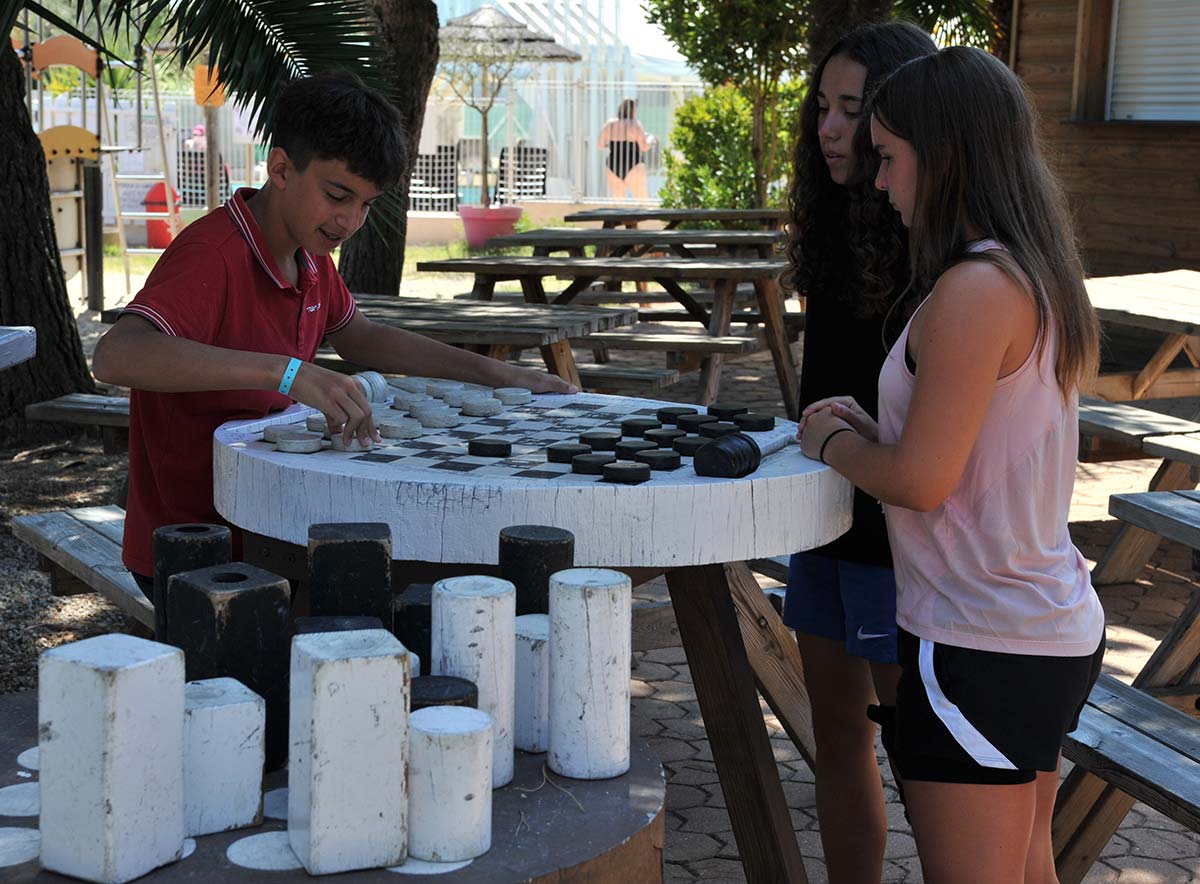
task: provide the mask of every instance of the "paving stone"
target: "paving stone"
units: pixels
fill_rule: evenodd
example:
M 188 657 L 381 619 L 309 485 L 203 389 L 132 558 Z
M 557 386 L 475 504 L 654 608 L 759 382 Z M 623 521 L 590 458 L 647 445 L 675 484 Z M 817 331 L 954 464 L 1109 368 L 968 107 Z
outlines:
M 693 758 L 697 753 L 691 744 L 685 741 L 656 738 L 650 738 L 648 744 L 663 763 Z
M 801 782 L 784 782 L 783 787 L 786 802 L 789 808 L 800 809 L 815 807 L 816 802 L 814 784 Z
M 917 850 L 914 838 L 909 831 L 888 831 L 885 852 L 885 857 L 891 859 L 903 859 L 917 856 Z
M 668 776 L 669 781 L 687 785 L 706 786 L 720 783 L 714 764 L 710 762 L 692 761 L 686 761 L 670 765 L 671 771 Z
M 677 703 L 690 709 L 690 704 L 694 704 L 698 714 L 699 710 L 695 689 L 690 683 L 671 681 L 655 686 L 655 697 L 660 700 Z
M 636 700 L 650 697 L 654 695 L 655 691 L 654 686 L 645 681 L 636 678 L 631 680 L 630 691 L 631 689 L 631 697 Z
M 663 736 L 688 740 L 705 739 L 707 735 L 702 722 L 682 718 L 664 722 Z
M 706 740 L 701 741 L 692 741 L 691 744 L 693 746 L 695 753 L 694 757 L 699 760 L 708 761 L 713 761 L 713 757 L 710 746 Z
M 1120 835 L 1128 840 L 1130 847 L 1128 854 L 1132 857 L 1139 856 L 1160 858 L 1166 861 L 1197 857 L 1200 853 L 1200 846 L 1195 838 L 1183 833 L 1166 831 L 1149 828 L 1135 828 L 1123 831 Z
M 683 718 L 686 714 L 685 710 L 676 704 L 652 698 L 639 699 L 635 705 L 636 712 L 639 716 L 663 722 L 667 720 Z
M 668 861 L 691 863 L 693 861 L 714 857 L 721 844 L 708 835 L 697 832 L 679 832 L 672 833 L 672 837 L 666 838 L 665 851 L 665 856 Z
M 636 671 L 636 680 L 654 683 L 672 679 L 676 676 L 674 669 L 664 664 L 644 659 L 639 661 Z
M 905 867 L 891 860 L 884 859 L 881 875 L 881 881 L 885 884 L 902 884 L 909 880 L 909 870 Z
M 673 666 L 686 664 L 686 656 L 682 647 L 669 647 L 651 650 L 643 652 L 642 660 Z
M 676 812 L 706 804 L 708 795 L 705 790 L 699 787 L 681 785 L 673 782 L 668 782 L 666 793 L 666 806 Z
M 1107 864 L 1119 872 L 1118 878 L 1112 879 L 1116 884 L 1190 884 L 1194 879 L 1189 871 L 1167 861 L 1143 856 L 1130 856 L 1106 860 Z
M 694 872 L 698 873 L 701 880 L 710 884 L 733 884 L 737 882 L 744 884 L 746 878 L 740 862 L 713 858 L 691 863 L 689 868 Z
M 685 884 L 685 882 L 691 882 L 696 880 L 696 876 L 691 873 L 685 866 L 681 864 L 668 862 L 664 866 L 664 878 L 665 884 Z
M 653 737 L 661 735 L 663 728 L 658 721 L 638 715 L 636 713 L 631 716 L 631 731 L 638 736 L 644 738 Z
M 723 809 L 704 806 L 698 806 L 678 811 L 684 820 L 681 831 L 700 832 L 712 835 L 730 829 L 730 819 L 728 813 Z

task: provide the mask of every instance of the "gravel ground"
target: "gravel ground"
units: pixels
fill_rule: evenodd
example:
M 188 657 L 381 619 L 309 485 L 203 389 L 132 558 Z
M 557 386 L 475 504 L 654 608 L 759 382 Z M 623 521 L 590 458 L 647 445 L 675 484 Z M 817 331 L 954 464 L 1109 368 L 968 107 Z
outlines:
M 50 594 L 50 577 L 37 569 L 37 554 L 10 534 L 14 515 L 112 503 L 127 466 L 125 454 L 104 455 L 99 438 L 76 437 L 0 450 L 0 671 L 0 694 L 36 687 L 36 659 L 42 650 L 94 635 L 130 629 L 133 621 L 98 595 L 88 594 L 59 598 Z

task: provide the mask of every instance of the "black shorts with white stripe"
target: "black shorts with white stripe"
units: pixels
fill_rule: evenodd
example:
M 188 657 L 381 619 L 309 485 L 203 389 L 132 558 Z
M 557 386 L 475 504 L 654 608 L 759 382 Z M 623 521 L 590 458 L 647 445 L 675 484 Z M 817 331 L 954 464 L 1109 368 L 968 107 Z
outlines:
M 1038 771 L 1055 771 L 1063 738 L 1077 726 L 1079 715 L 1101 669 L 1104 641 L 1091 656 L 1079 657 L 1033 656 L 982 651 L 935 643 L 921 639 L 901 629 L 898 636 L 898 655 L 902 673 L 898 688 L 893 733 L 884 736 L 893 763 L 903 780 L 980 784 L 1011 784 L 1033 782 Z

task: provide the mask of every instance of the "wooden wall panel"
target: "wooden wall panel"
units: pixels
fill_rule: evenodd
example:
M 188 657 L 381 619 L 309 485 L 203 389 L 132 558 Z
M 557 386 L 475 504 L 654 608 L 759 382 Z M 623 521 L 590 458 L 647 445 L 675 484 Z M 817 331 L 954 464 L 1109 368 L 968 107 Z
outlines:
M 1036 104 L 1051 160 L 1068 192 L 1088 272 L 1094 275 L 1143 272 L 1184 267 L 1200 268 L 1200 123 L 1188 124 L 1074 122 L 1071 115 L 1079 3 L 1086 0 L 1021 0 L 1017 34 L 1016 71 L 1023 79 Z

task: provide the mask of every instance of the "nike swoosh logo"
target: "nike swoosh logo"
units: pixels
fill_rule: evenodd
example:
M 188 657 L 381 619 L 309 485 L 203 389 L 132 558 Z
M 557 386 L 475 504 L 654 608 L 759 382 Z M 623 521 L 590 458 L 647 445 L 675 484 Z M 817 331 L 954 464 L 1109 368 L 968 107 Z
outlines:
M 864 633 L 863 629 L 860 625 L 857 632 L 857 640 L 867 640 L 871 639 L 884 638 L 888 637 L 888 634 L 878 634 Z

